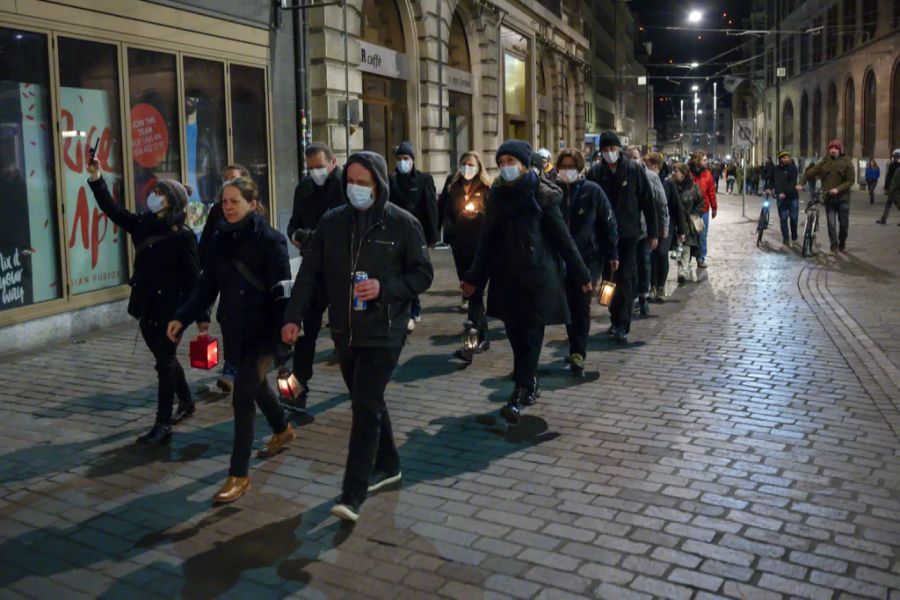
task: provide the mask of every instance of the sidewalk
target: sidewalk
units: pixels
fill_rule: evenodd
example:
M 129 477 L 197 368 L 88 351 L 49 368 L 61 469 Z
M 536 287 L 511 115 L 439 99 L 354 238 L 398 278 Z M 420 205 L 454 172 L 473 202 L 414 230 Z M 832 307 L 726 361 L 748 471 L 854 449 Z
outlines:
M 492 322 L 492 349 L 467 368 L 452 359 L 463 321 L 449 251 L 434 251 L 437 281 L 423 300 L 424 312 L 387 393 L 403 464 L 403 488 L 371 497 L 354 529 L 343 527 L 327 512 L 339 492 L 350 422 L 349 404 L 336 366 L 326 364 L 332 345 L 322 337 L 308 415 L 293 418 L 299 438 L 289 451 L 267 461 L 253 460 L 253 490 L 233 505 L 215 508 L 208 502 L 225 477 L 232 440 L 229 400 L 206 394 L 195 417 L 177 428 L 171 447 L 150 453 L 132 443 L 153 421 L 156 373 L 133 323 L 34 352 L 0 358 L 0 598 L 67 598 L 435 598 L 823 598 L 866 597 L 900 600 L 900 313 L 900 227 L 873 224 L 880 212 L 854 199 L 849 255 L 808 259 L 782 247 L 775 217 L 763 248 L 755 247 L 756 203 L 748 197 L 746 218 L 741 217 L 740 196 L 723 197 L 711 230 L 709 267 L 696 281 L 676 290 L 671 272 L 672 300 L 632 326 L 632 344 L 622 350 L 606 339 L 607 315 L 597 307 L 584 380 L 568 376 L 564 327 L 549 328 L 542 360 L 542 396 L 517 428 L 508 430 L 494 419 L 510 389 L 511 353 L 498 323 Z M 193 387 L 210 384 L 214 374 L 190 371 Z M 258 419 L 257 440 L 268 434 L 264 419 Z

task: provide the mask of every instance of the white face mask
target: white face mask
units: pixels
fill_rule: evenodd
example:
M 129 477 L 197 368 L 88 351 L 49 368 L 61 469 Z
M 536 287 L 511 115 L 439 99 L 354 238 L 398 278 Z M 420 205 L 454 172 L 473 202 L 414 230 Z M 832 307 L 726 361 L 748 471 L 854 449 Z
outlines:
M 619 151 L 612 151 L 610 152 L 602 152 L 602 156 L 605 162 L 609 163 L 613 163 L 618 161 L 619 157 Z
M 164 196 L 159 195 L 155 193 L 151 193 L 147 200 L 147 207 L 151 212 L 155 214 L 160 212 L 164 207 Z
M 469 165 L 460 165 L 460 172 L 465 180 L 472 180 L 478 173 L 478 167 Z
M 518 165 L 512 165 L 508 166 L 500 167 L 500 172 L 502 177 L 505 181 L 510 182 L 516 180 L 520 175 L 520 171 Z
M 409 173 L 412 169 L 413 164 L 411 160 L 406 159 L 398 161 L 397 167 L 399 171 L 404 174 Z
M 322 186 L 327 178 L 329 174 L 327 168 L 317 168 L 309 170 L 309 174 L 313 181 L 316 186 Z
M 574 183 L 579 178 L 579 173 L 577 169 L 567 169 L 559 172 L 562 180 L 566 183 Z
M 352 206 L 358 210 L 363 211 L 371 207 L 374 203 L 373 188 L 361 185 L 353 184 L 347 184 L 347 196 Z

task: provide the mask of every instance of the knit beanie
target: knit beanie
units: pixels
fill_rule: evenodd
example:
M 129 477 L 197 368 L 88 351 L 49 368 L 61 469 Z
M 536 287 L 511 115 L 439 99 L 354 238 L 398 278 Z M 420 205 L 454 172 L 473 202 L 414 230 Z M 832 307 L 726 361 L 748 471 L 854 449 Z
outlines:
M 414 161 L 416 157 L 412 144 L 408 141 L 404 141 L 396 147 L 394 153 L 395 157 L 402 155 L 406 155 L 410 156 Z
M 497 150 L 495 158 L 498 164 L 501 156 L 505 155 L 509 155 L 520 161 L 526 167 L 531 163 L 532 148 L 531 144 L 522 140 L 511 139 L 504 142 Z
M 621 147 L 621 143 L 619 138 L 615 132 L 607 131 L 601 134 L 599 145 L 600 148 L 615 146 Z

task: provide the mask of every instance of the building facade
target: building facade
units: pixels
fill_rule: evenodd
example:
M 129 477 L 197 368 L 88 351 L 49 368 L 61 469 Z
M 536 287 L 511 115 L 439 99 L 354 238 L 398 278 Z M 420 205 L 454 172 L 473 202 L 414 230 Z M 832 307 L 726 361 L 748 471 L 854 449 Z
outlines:
M 753 151 L 759 157 L 773 156 L 781 148 L 788 149 L 805 164 L 826 154 L 829 139 L 842 139 L 847 155 L 861 162 L 874 158 L 884 167 L 893 148 L 900 147 L 900 4 L 894 0 L 829 0 L 825 1 L 763 0 L 754 7 L 757 20 L 766 19 L 764 26 L 783 33 L 769 36 L 761 44 L 764 54 L 751 72 L 742 108 L 747 116 L 756 119 L 756 145 Z

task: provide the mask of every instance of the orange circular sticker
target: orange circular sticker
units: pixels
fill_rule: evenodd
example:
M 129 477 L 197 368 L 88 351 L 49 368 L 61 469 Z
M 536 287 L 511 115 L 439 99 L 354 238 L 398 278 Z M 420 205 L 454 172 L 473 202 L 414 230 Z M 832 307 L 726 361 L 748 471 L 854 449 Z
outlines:
M 142 167 L 151 168 L 158 166 L 166 154 L 169 144 L 167 127 L 164 119 L 160 112 L 153 106 L 147 103 L 141 103 L 134 106 L 131 110 L 132 148 L 133 160 Z

